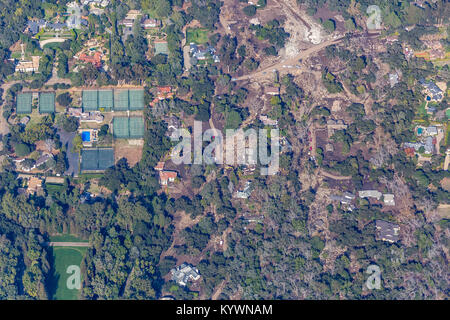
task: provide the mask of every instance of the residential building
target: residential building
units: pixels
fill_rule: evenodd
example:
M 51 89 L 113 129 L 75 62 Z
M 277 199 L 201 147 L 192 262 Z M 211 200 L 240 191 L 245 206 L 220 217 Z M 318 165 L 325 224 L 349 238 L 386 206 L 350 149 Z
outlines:
M 212 57 L 215 63 L 221 62 L 219 58 L 216 54 L 216 50 L 213 46 L 209 46 L 204 49 L 201 48 L 201 47 L 194 43 L 190 43 L 190 53 L 192 57 L 197 59 L 198 60 L 206 60 L 208 56 L 208 55 Z
M 27 22 L 27 26 L 25 30 L 25 33 L 31 34 L 33 36 L 37 34 L 40 30 L 40 29 L 45 28 L 45 27 L 47 23 L 45 20 L 41 19 L 39 20 L 30 20 Z
M 141 22 L 141 26 L 145 29 L 149 29 L 161 27 L 161 21 L 160 21 L 156 19 L 148 18 L 144 18 Z
M 391 73 L 390 75 L 389 73 L 389 78 L 390 86 L 393 87 L 399 82 L 399 75 L 396 73 Z
M 439 101 L 443 99 L 443 91 L 432 81 L 425 81 L 425 79 L 421 78 L 420 80 L 419 78 L 419 83 L 424 87 L 426 92 L 427 92 L 429 98 L 426 99 L 434 101 Z
M 162 171 L 164 168 L 165 162 L 158 162 L 157 166 L 156 166 L 153 168 L 157 171 Z
M 426 133 L 431 136 L 432 135 L 437 135 L 438 133 L 437 127 L 433 126 L 428 126 L 430 127 L 425 128 Z
M 375 224 L 377 231 L 377 240 L 387 241 L 388 242 L 393 243 L 398 241 L 399 239 L 399 234 L 400 228 L 397 224 L 381 220 L 377 220 L 376 219 Z
M 172 279 L 172 280 L 176 282 L 180 285 L 185 286 L 187 285 L 188 281 L 196 281 L 200 279 L 200 274 L 197 268 L 189 264 L 185 263 L 184 263 L 179 266 L 175 268 L 171 269 Z
M 235 198 L 246 199 L 250 196 L 252 191 L 251 186 L 251 182 L 249 181 L 247 181 L 243 190 L 241 191 L 236 191 L 236 193 L 234 195 Z
M 160 100 L 168 99 L 173 98 L 174 92 L 173 94 L 171 86 L 160 86 L 162 87 L 157 87 L 157 98 Z
M 83 113 L 81 108 L 68 108 L 68 112 L 70 116 L 72 116 L 76 117 L 80 119 L 80 122 L 89 122 L 102 123 L 104 120 L 104 116 L 99 111 L 87 112 Z
M 260 115 L 259 119 L 260 119 L 261 123 L 262 121 L 264 125 L 272 126 L 276 126 L 278 125 L 278 121 L 276 120 L 271 119 L 266 115 Z
M 40 56 L 32 56 L 31 59 L 31 61 L 19 61 L 16 66 L 15 68 L 15 72 L 21 72 L 25 73 L 30 72 L 38 72 L 39 68 Z
M 84 53 L 83 53 L 77 58 L 80 60 L 84 62 L 93 64 L 95 67 L 100 68 L 102 65 L 102 53 L 97 51 L 92 55 L 88 55 Z
M 173 171 L 165 171 L 161 170 L 163 171 L 159 171 L 160 183 L 161 185 L 166 186 L 170 183 L 168 182 L 174 182 L 177 177 L 177 172 Z
M 327 131 L 328 137 L 334 136 L 333 135 L 335 130 L 340 130 L 347 129 L 348 126 L 347 126 L 343 120 L 337 119 L 339 120 L 329 119 L 327 122 Z
M 27 186 L 27 192 L 30 194 L 34 194 L 42 190 L 42 180 L 37 177 L 32 176 L 28 181 Z
M 265 93 L 268 95 L 278 95 L 280 94 L 280 90 L 279 87 L 266 87 L 265 89 Z
M 380 200 L 382 195 L 382 193 L 376 190 L 363 190 L 358 192 L 360 198 L 375 198 L 378 200 Z
M 395 198 L 393 194 L 383 194 L 383 200 L 385 205 L 390 206 L 395 206 Z

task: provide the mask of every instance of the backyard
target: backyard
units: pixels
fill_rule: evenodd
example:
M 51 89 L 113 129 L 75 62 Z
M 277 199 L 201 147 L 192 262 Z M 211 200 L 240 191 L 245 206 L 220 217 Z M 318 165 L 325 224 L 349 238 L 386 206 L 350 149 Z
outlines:
M 186 30 L 186 42 L 187 44 L 192 43 L 200 44 L 204 44 L 208 42 L 208 29 L 202 28 L 190 28 Z

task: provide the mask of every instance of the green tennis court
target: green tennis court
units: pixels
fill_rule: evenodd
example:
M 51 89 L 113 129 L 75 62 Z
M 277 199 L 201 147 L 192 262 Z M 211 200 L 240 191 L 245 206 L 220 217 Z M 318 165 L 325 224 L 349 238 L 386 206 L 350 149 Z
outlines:
M 39 111 L 41 114 L 44 113 L 54 113 L 55 111 L 55 93 L 51 92 L 43 92 L 45 93 L 40 93 L 39 98 Z
M 113 129 L 114 137 L 117 138 L 122 138 L 124 139 L 129 137 L 129 121 L 127 117 L 114 117 L 113 120 Z
M 142 138 L 144 135 L 144 121 L 142 117 L 130 117 L 129 120 L 129 138 L 135 139 Z
M 32 93 L 19 93 L 17 97 L 17 105 L 16 110 L 17 114 L 24 114 L 31 113 L 32 111 Z
M 155 51 L 155 55 L 161 54 L 168 55 L 169 55 L 169 51 L 168 44 L 166 41 L 155 41 L 154 44 Z
M 144 90 L 140 89 L 132 89 L 134 90 L 129 90 L 129 110 L 133 111 L 138 110 L 143 110 L 144 108 Z
M 81 171 L 102 171 L 114 165 L 114 150 L 111 148 L 103 148 L 101 149 L 83 149 L 81 156 Z
M 117 111 L 127 111 L 129 107 L 129 94 L 128 90 L 114 90 L 114 110 Z
M 98 93 L 98 110 L 108 112 L 112 111 L 113 107 L 113 90 L 99 90 Z
M 114 166 L 114 151 L 111 147 L 106 149 L 98 149 L 98 170 L 105 170 L 110 167 Z
M 83 112 L 97 111 L 98 107 L 98 90 L 83 90 L 82 95 L 82 104 Z

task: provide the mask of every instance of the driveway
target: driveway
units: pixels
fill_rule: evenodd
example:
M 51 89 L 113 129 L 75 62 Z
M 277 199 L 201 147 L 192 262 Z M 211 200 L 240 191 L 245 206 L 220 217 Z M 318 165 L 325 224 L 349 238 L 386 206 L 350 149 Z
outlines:
M 69 168 L 67 170 L 64 174 L 65 175 L 77 177 L 78 176 L 79 168 L 79 154 L 77 153 L 72 153 L 71 151 L 73 148 L 73 140 L 77 133 L 76 132 L 70 133 L 65 132 L 63 129 L 58 128 L 57 133 L 59 134 L 61 143 L 66 146 L 66 156 L 69 164 Z

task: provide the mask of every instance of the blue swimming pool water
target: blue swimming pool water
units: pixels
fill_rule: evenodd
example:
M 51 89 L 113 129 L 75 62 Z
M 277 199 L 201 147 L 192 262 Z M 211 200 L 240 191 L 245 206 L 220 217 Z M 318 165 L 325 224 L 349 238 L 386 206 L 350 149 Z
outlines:
M 423 132 L 423 129 L 422 128 L 418 128 L 417 131 L 417 132 L 420 136 Z
M 90 142 L 91 138 L 90 140 L 90 132 L 88 131 L 83 131 L 82 134 L 82 141 L 85 142 Z

